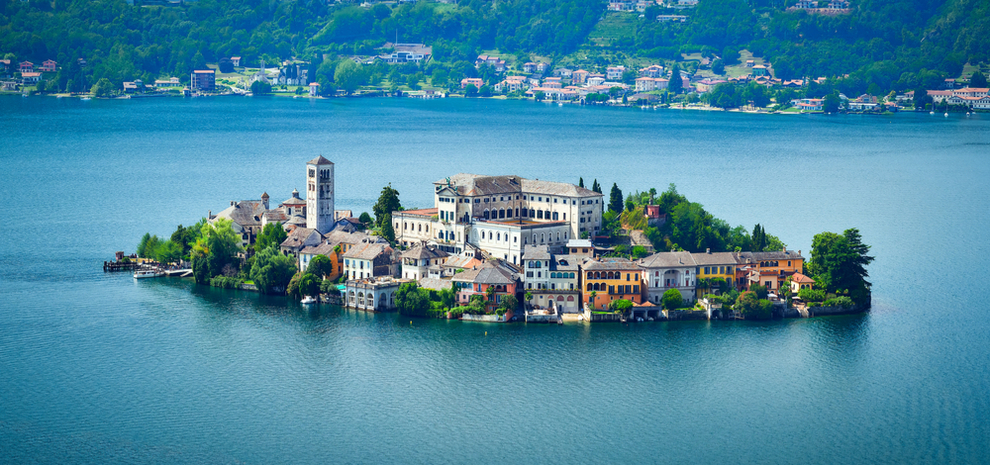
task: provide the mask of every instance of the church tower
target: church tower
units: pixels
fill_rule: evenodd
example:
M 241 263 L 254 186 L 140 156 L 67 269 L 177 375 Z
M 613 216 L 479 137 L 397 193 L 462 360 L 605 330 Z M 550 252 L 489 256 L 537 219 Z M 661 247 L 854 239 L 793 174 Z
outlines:
M 311 229 L 315 229 L 322 234 L 328 233 L 334 225 L 334 164 L 321 155 L 307 163 L 306 226 Z

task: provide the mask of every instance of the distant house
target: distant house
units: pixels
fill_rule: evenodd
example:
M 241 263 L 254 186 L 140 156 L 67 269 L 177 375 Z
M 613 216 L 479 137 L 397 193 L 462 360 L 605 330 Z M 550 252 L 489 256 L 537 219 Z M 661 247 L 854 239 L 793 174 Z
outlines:
M 534 73 L 536 70 L 536 63 L 532 62 L 528 62 L 523 64 L 523 72 L 526 73 Z
M 658 78 L 662 77 L 666 74 L 663 66 L 654 64 L 644 68 L 639 69 L 639 75 L 643 77 Z
M 56 72 L 57 62 L 53 60 L 45 60 L 40 68 L 41 72 Z
M 549 69 L 549 64 L 544 62 L 538 62 L 536 66 L 536 72 L 542 74 L 546 73 Z
M 588 77 L 590 73 L 582 69 L 572 72 L 572 83 L 580 85 L 581 84 L 585 84 Z
M 551 78 L 546 78 L 542 84 L 542 87 L 554 89 L 562 89 L 563 87 L 561 80 L 561 78 L 555 77 L 549 77 Z
M 390 64 L 405 63 L 409 62 L 420 63 L 428 60 L 432 54 L 432 48 L 420 43 L 386 43 L 383 48 L 388 49 L 392 49 L 392 53 L 380 55 L 379 58 Z
M 26 61 L 25 62 L 21 62 L 19 65 L 19 72 L 24 73 L 26 72 L 31 73 L 29 72 L 34 72 L 34 65 L 32 62 Z
M 456 274 L 452 279 L 454 287 L 457 291 L 457 302 L 462 305 L 467 305 L 473 295 L 480 295 L 485 299 L 487 309 L 491 311 L 498 307 L 506 296 L 515 296 L 517 285 L 515 277 L 507 270 L 491 262 L 486 262 L 476 269 L 466 271 Z M 494 288 L 494 294 L 491 298 L 487 294 L 489 286 Z M 506 320 L 511 319 L 514 308 L 506 313 Z
M 315 97 L 319 96 L 320 83 L 313 82 L 309 84 L 309 96 L 311 97 Z
M 753 68 L 755 64 L 754 60 L 750 59 L 751 60 L 746 60 L 745 64 L 747 68 Z
M 661 305 L 664 292 L 673 289 L 678 290 L 686 303 L 695 300 L 696 274 L 697 264 L 690 252 L 660 252 L 642 259 L 638 263 L 643 270 L 646 285 L 647 299 L 655 304 Z
M 8 59 L 0 59 L 0 73 L 5 74 L 9 73 L 10 65 L 10 60 Z
M 439 267 L 450 254 L 434 246 L 428 245 L 424 243 L 420 243 L 401 253 L 402 266 L 401 270 L 402 278 L 417 280 L 429 277 L 428 268 L 435 266 Z
M 754 65 L 753 68 L 752 74 L 754 77 L 759 76 L 768 76 L 771 74 L 770 73 L 766 66 L 762 65 Z
M 237 56 L 235 57 L 231 57 L 230 59 L 234 67 L 240 67 L 241 65 L 241 57 Z
M 486 64 L 493 67 L 497 72 L 505 72 L 505 61 L 497 56 L 479 55 L 476 60 L 475 66 L 479 67 Z
M 386 277 L 349 280 L 345 285 L 346 307 L 371 312 L 388 312 L 397 310 L 395 295 L 401 285 L 413 281 Z
M 815 281 L 809 277 L 806 276 L 801 273 L 797 272 L 791 276 L 791 289 L 790 289 L 792 293 L 798 293 L 802 289 L 810 289 L 814 287 Z
M 557 77 L 561 77 L 563 79 L 571 79 L 573 72 L 570 68 L 558 68 L 554 70 L 553 75 Z
M 24 85 L 35 84 L 39 82 L 41 78 L 41 73 L 37 72 L 22 72 L 21 74 L 22 78 L 22 82 Z
M 616 81 L 621 80 L 622 76 L 626 69 L 624 66 L 618 65 L 620 66 L 611 66 L 607 67 L 606 79 L 610 81 Z
M 585 84 L 589 86 L 598 86 L 604 84 L 606 81 L 605 76 L 601 74 L 589 74 L 586 80 L 585 79 Z
M 484 81 L 479 78 L 463 78 L 460 83 L 461 89 L 465 89 L 469 85 L 473 85 L 479 89 L 484 85 Z
M 947 98 L 953 96 L 953 92 L 946 90 L 928 90 L 927 93 L 932 98 L 934 102 L 938 103 L 943 101 Z
M 635 92 L 647 92 L 666 89 L 669 82 L 669 80 L 664 78 L 640 77 L 635 80 Z
M 964 97 L 974 97 L 979 98 L 988 96 L 988 92 L 990 92 L 990 88 L 976 88 L 966 87 L 953 91 L 953 96 Z
M 508 76 L 507 78 L 494 86 L 495 92 L 506 93 L 524 90 L 529 87 L 526 78 L 522 76 Z
M 215 88 L 215 70 L 210 69 L 206 70 L 195 70 L 191 73 L 190 80 L 190 89 L 205 92 L 212 92 Z
M 688 16 L 682 15 L 658 15 L 656 19 L 659 22 L 671 22 L 684 23 L 688 21 Z
M 607 11 L 634 11 L 635 7 L 635 3 L 631 1 L 625 0 L 611 0 L 607 6 Z
M 797 99 L 792 101 L 792 104 L 797 108 L 802 111 L 823 111 L 823 99 L 816 99 L 810 98 L 808 99 Z
M 179 78 L 175 77 L 171 77 L 167 80 L 155 80 L 154 84 L 156 88 L 175 88 L 182 87 Z
M 370 239 L 352 247 L 343 255 L 344 263 L 344 272 L 348 279 L 360 279 L 384 276 L 397 277 L 399 265 L 398 256 L 388 243 L 374 242 Z

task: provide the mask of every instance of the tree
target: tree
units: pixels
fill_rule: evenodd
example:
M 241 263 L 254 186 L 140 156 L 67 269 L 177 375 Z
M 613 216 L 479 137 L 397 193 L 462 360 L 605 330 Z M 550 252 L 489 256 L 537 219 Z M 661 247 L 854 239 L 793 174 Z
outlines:
M 969 87 L 974 88 L 988 88 L 988 82 L 986 76 L 979 71 L 975 71 L 971 76 L 970 80 Z
M 633 307 L 633 302 L 627 299 L 619 299 L 613 301 L 609 303 L 609 309 L 614 313 L 621 314 L 625 314 L 629 312 Z
M 363 212 L 359 217 L 359 221 L 366 227 L 372 223 L 372 219 L 368 212 Z
M 168 240 L 159 244 L 155 252 L 155 256 L 157 261 L 163 264 L 169 264 L 177 262 L 182 258 L 183 254 L 181 245 L 175 242 Z
M 269 247 L 257 253 L 255 257 L 255 263 L 251 271 L 251 277 L 260 291 L 267 294 L 285 294 L 289 283 L 296 271 L 296 264 L 294 258 L 281 254 L 275 247 Z
M 834 113 L 838 111 L 840 103 L 841 102 L 837 92 L 833 92 L 825 96 L 823 100 L 823 111 L 827 113 Z
M 669 81 L 667 90 L 675 95 L 679 93 L 683 90 L 683 83 L 681 79 L 680 70 L 676 63 L 671 66 L 671 76 Z
M 921 110 L 925 109 L 927 104 L 933 104 L 933 98 L 928 93 L 926 89 L 922 87 L 915 90 L 913 101 L 916 110 Z
M 772 318 L 772 303 L 764 299 L 759 299 L 755 293 L 750 290 L 739 295 L 734 306 L 734 310 L 741 313 L 746 319 L 761 320 L 766 320 Z
M 235 263 L 237 254 L 241 251 L 241 239 L 232 229 L 230 219 L 220 218 L 213 223 L 207 223 L 203 224 L 199 237 L 193 245 L 191 253 L 194 257 L 201 256 L 206 257 L 209 270 L 207 274 L 209 278 L 219 275 L 227 265 Z
M 258 96 L 267 95 L 272 93 L 272 85 L 266 81 L 262 80 L 257 80 L 252 83 L 250 87 L 251 92 L 254 96 Z
M 514 311 L 518 306 L 518 302 L 514 295 L 507 295 L 502 298 L 497 310 L 496 311 L 499 315 L 503 315 L 510 311 Z
M 266 224 L 256 239 L 254 246 L 255 252 L 259 252 L 264 249 L 271 247 L 279 248 L 282 242 L 286 241 L 287 234 L 281 225 L 275 222 Z
M 381 228 L 384 224 L 385 216 L 389 214 L 389 221 L 392 212 L 403 210 L 399 198 L 399 192 L 391 187 L 390 183 L 383 188 L 377 202 L 373 207 L 373 211 L 375 216 L 375 226 Z
M 316 255 L 311 259 L 306 268 L 307 273 L 311 273 L 316 276 L 323 278 L 333 274 L 333 263 L 331 259 L 324 255 Z
M 419 288 L 416 283 L 403 283 L 396 292 L 395 297 L 395 302 L 400 314 L 407 316 L 423 317 L 427 316 L 427 312 L 430 307 L 430 302 L 427 294 L 424 290 Z
M 115 89 L 110 81 L 106 78 L 102 78 L 91 88 L 91 92 L 94 96 L 98 97 L 103 98 L 109 97 Z
M 395 244 L 395 231 L 393 226 L 391 222 L 391 214 L 386 214 L 383 220 L 382 225 L 380 229 L 382 237 L 386 239 L 391 244 Z
M 223 57 L 218 62 L 218 69 L 220 73 L 230 73 L 234 72 L 234 67 L 233 63 L 230 58 Z
M 340 62 L 337 66 L 334 73 L 334 79 L 338 87 L 344 90 L 347 94 L 351 94 L 356 90 L 364 83 L 365 79 L 363 71 L 358 64 L 351 60 L 345 59 Z
M 578 186 L 582 188 L 584 188 L 585 187 L 583 179 L 583 177 L 580 177 Z
M 679 308 L 683 305 L 683 299 L 681 293 L 676 289 L 668 289 L 662 296 L 661 301 L 664 309 L 671 310 L 675 310 Z
M 610 194 L 610 199 L 608 209 L 616 213 L 621 213 L 623 210 L 623 195 L 620 189 L 618 188 L 616 182 L 611 189 Z
M 853 228 L 845 231 L 842 235 L 829 232 L 825 232 L 815 235 L 812 245 L 811 259 L 808 263 L 807 270 L 814 278 L 817 286 L 829 292 L 848 291 L 855 302 L 861 304 L 867 302 L 869 298 L 871 283 L 865 280 L 868 276 L 867 266 L 874 260 L 873 256 L 867 255 L 871 247 L 863 244 L 858 229 Z
M 308 273 L 303 274 L 299 281 L 298 287 L 300 296 L 314 296 L 319 292 L 322 279 L 316 275 L 306 272 Z
M 717 59 L 712 62 L 711 68 L 713 73 L 717 75 L 721 75 L 725 74 L 725 65 L 721 59 Z
M 524 295 L 524 302 L 526 305 L 530 305 L 533 298 L 533 293 L 527 290 L 525 294 Z
M 147 249 L 147 245 L 151 238 L 150 232 L 142 236 L 136 249 L 136 255 L 139 257 L 144 258 L 148 256 Z
M 599 193 L 603 193 L 600 185 L 597 180 L 598 179 L 594 179 L 592 187 L 591 191 Z
M 758 299 L 765 299 L 769 296 L 769 292 L 768 287 L 757 284 L 751 285 L 749 290 L 755 294 Z

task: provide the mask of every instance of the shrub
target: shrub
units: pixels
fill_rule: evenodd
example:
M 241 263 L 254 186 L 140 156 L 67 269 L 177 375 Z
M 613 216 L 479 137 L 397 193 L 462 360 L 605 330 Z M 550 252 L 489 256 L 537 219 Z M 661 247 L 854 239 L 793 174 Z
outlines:
M 219 275 L 214 277 L 209 280 L 209 284 L 213 287 L 228 289 L 235 289 L 239 287 L 243 282 L 242 280 L 235 277 L 230 277 Z
M 662 300 L 663 308 L 668 310 L 672 310 L 680 308 L 683 304 L 683 299 L 680 292 L 676 289 L 670 289 L 663 293 Z
M 806 302 L 822 302 L 826 300 L 825 291 L 818 289 L 799 289 L 798 295 L 800 299 Z
M 824 301 L 823 306 L 830 307 L 837 307 L 850 308 L 854 306 L 854 302 L 850 297 L 844 296 L 840 296 Z

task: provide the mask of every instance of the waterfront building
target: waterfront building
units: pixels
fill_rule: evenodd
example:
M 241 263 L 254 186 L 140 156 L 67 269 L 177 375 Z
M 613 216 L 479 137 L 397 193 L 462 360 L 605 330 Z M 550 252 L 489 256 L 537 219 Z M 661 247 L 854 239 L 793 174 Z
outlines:
M 401 285 L 413 281 L 404 279 L 395 279 L 390 276 L 348 280 L 345 284 L 345 307 L 372 312 L 389 312 L 397 310 L 395 295 Z
M 680 251 L 682 252 L 659 252 L 639 260 L 639 265 L 642 267 L 647 284 L 647 299 L 657 305 L 662 304 L 663 293 L 671 289 L 677 289 L 685 302 L 693 302 L 695 298 L 696 277 L 694 272 L 698 266 L 690 252 Z
M 516 294 L 517 282 L 512 272 L 492 261 L 487 261 L 478 268 L 458 273 L 451 279 L 457 292 L 457 302 L 462 305 L 467 305 L 472 295 L 482 295 L 487 301 L 486 307 L 491 312 L 501 304 L 503 297 Z M 487 294 L 489 287 L 494 287 L 494 295 L 490 297 Z M 506 320 L 512 318 L 513 308 L 506 315 Z
M 316 229 L 301 227 L 297 227 L 288 232 L 287 237 L 280 245 L 280 251 L 286 255 L 297 255 L 305 248 L 318 245 L 323 241 L 323 237 Z
M 643 271 L 637 263 L 625 258 L 615 257 L 603 257 L 596 259 L 586 259 L 581 266 L 581 275 L 583 279 L 583 294 L 582 301 L 591 305 L 593 309 L 602 310 L 607 309 L 609 303 L 615 300 L 626 299 L 638 304 L 643 303 L 641 278 Z M 592 291 L 596 293 L 594 299 L 590 298 Z
M 321 155 L 307 162 L 307 208 L 306 215 L 308 228 L 316 229 L 322 234 L 326 234 L 332 229 L 334 222 L 334 164 Z
M 449 278 L 465 270 L 475 269 L 483 264 L 483 261 L 474 256 L 452 255 L 447 257 L 438 265 L 431 265 L 428 269 L 428 276 L 431 278 Z
M 343 255 L 344 265 L 343 270 L 348 279 L 361 279 L 375 277 L 389 276 L 396 277 L 399 269 L 399 258 L 392 247 L 387 243 L 379 242 L 375 239 L 369 238 L 349 248 Z
M 602 194 L 571 184 L 527 179 L 516 176 L 487 176 L 471 174 L 460 174 L 434 182 L 435 208 L 393 212 L 392 217 L 397 243 L 406 246 L 423 241 L 437 246 L 448 253 L 459 254 L 478 248 L 493 256 L 518 265 L 527 245 L 548 245 L 556 250 L 563 247 L 570 239 L 579 237 L 583 233 L 594 235 L 600 230 L 603 200 Z
M 207 70 L 194 70 L 190 76 L 190 83 L 189 88 L 195 91 L 213 92 L 215 88 L 215 70 L 209 69 Z
M 737 254 L 732 252 L 718 252 L 712 253 L 709 248 L 703 253 L 692 253 L 691 255 L 697 266 L 695 271 L 696 279 L 704 279 L 708 281 L 709 286 L 703 288 L 699 283 L 696 290 L 697 292 L 696 298 L 700 298 L 706 293 L 710 293 L 716 286 L 711 284 L 711 280 L 723 279 L 730 287 L 735 288 L 735 269 L 738 262 Z
M 784 250 L 778 251 L 756 252 L 742 252 L 738 253 L 739 261 L 736 274 L 737 288 L 747 289 L 755 283 L 764 286 L 771 291 L 778 291 L 786 278 L 796 273 L 803 273 L 803 265 L 804 259 L 801 255 L 801 251 Z
M 801 289 L 811 289 L 814 287 L 815 281 L 811 278 L 801 273 L 797 272 L 791 276 L 790 289 L 793 294 L 797 294 Z
M 547 245 L 530 247 L 523 257 L 523 270 L 522 274 L 523 292 L 530 292 L 533 298 L 525 303 L 536 308 L 545 308 L 554 307 L 563 312 L 576 313 L 580 311 L 581 291 L 580 293 L 578 259 L 569 255 L 560 255 L 551 253 Z
M 402 262 L 401 271 L 402 278 L 406 279 L 419 280 L 429 276 L 428 269 L 433 266 L 439 267 L 444 260 L 449 254 L 435 246 L 420 243 L 401 253 L 401 258 Z

